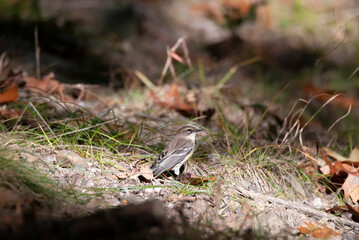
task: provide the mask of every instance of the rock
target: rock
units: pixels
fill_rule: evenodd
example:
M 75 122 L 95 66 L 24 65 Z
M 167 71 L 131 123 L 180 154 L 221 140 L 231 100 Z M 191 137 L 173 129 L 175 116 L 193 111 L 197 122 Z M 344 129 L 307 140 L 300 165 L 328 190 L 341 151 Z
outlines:
M 78 173 L 76 173 L 72 175 L 71 174 L 70 178 L 73 183 L 77 185 L 81 185 L 83 181 L 84 177 L 80 174 Z
M 77 168 L 81 168 L 88 169 L 89 166 L 87 161 L 81 157 L 77 154 L 71 151 L 66 150 L 62 150 L 57 153 L 57 159 L 60 164 L 61 167 L 71 167 L 73 166 Z
M 57 159 L 56 160 L 56 156 L 55 154 L 51 154 L 44 157 L 44 162 L 49 163 L 47 164 L 52 164 L 56 163 Z
M 95 184 L 94 183 L 92 180 L 86 180 L 83 185 L 85 187 L 94 187 Z
M 32 154 L 30 154 L 26 152 L 21 152 L 20 154 L 20 158 L 24 159 L 29 162 L 34 162 L 38 160 L 39 158 L 36 156 Z
M 105 194 L 102 196 L 103 200 L 107 206 L 119 206 L 121 203 L 118 198 L 115 197 L 109 194 Z
M 144 202 L 145 200 L 141 197 L 135 194 L 129 193 L 128 193 L 124 196 L 124 200 L 127 200 L 128 204 L 139 204 Z
M 354 234 L 352 233 L 343 233 L 341 237 L 343 237 L 338 239 L 342 239 L 349 240 L 355 240 L 359 238 Z
M 206 201 L 202 200 L 197 200 L 192 203 L 192 207 L 195 213 L 199 214 L 197 215 L 201 215 L 203 214 L 207 211 L 208 207 L 208 205 Z
M 321 198 L 315 198 L 312 203 L 314 208 L 318 209 L 322 209 L 323 207 L 323 202 Z
M 279 209 L 270 209 L 270 210 L 263 214 L 259 215 L 257 220 L 258 226 L 259 228 L 263 228 L 268 231 L 270 232 L 270 234 L 274 236 L 282 232 L 286 227 L 285 223 L 283 221 L 279 216 L 281 213 L 277 210 Z

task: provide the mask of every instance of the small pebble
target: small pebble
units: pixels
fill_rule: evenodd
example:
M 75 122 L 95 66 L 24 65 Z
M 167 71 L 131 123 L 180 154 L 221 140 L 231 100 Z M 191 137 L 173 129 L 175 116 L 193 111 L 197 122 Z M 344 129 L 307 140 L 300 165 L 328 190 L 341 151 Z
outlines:
M 314 208 L 318 209 L 322 209 L 323 207 L 323 203 L 321 198 L 315 198 L 312 203 Z
M 56 156 L 57 155 L 52 154 L 54 155 L 48 155 L 44 158 L 44 162 L 51 164 L 49 163 L 55 163 L 57 161 Z
M 152 188 L 148 188 L 144 190 L 148 193 L 153 193 L 154 191 L 154 189 Z
M 83 185 L 85 187 L 94 187 L 94 182 L 91 180 L 86 180 Z

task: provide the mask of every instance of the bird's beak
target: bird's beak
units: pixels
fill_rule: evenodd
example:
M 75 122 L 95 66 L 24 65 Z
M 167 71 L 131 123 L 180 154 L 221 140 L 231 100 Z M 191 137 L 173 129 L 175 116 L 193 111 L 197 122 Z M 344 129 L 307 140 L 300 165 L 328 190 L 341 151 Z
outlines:
M 195 132 L 201 132 L 203 130 L 199 129 L 196 129 Z

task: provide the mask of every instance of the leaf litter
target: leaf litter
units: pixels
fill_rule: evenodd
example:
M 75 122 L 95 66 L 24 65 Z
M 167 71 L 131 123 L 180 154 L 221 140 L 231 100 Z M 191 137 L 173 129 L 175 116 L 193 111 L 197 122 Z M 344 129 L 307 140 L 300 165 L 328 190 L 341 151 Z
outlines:
M 186 219 L 191 222 L 212 220 L 214 229 L 223 231 L 230 222 L 236 222 L 241 224 L 230 224 L 236 230 L 252 229 L 254 225 L 258 229 L 265 225 L 265 231 L 274 236 L 282 232 L 290 232 L 300 225 L 299 232 L 318 238 L 337 236 L 334 225 L 316 227 L 313 223 L 306 222 L 309 217 L 308 212 L 300 207 L 290 210 L 290 202 L 297 198 L 295 192 L 300 192 L 307 205 L 314 209 L 313 202 L 320 194 L 307 184 L 302 182 L 293 189 L 293 178 L 282 178 L 280 170 L 293 167 L 282 162 L 269 166 L 259 162 L 250 163 L 242 162 L 244 153 L 238 152 L 239 161 L 231 162 L 231 155 L 227 151 L 234 148 L 237 139 L 231 137 L 230 129 L 225 121 L 228 117 L 216 111 L 217 106 L 211 105 L 209 99 L 219 99 L 225 103 L 229 103 L 220 95 L 216 86 L 203 87 L 200 89 L 190 88 L 179 81 L 149 88 L 143 92 L 153 101 L 149 107 L 155 112 L 150 116 L 146 115 L 146 109 L 138 109 L 144 113 L 140 119 L 134 114 L 133 105 L 128 107 L 112 105 L 114 97 L 107 97 L 101 102 L 102 109 L 107 108 L 121 113 L 115 120 L 118 124 L 110 125 L 100 124 L 101 131 L 110 132 L 113 128 L 117 131 L 125 129 L 122 133 L 127 145 L 122 148 L 114 149 L 116 153 L 106 152 L 105 157 L 97 158 L 91 146 L 84 153 L 81 149 L 82 157 L 73 150 L 68 151 L 66 145 L 44 149 L 39 143 L 28 152 L 41 152 L 37 159 L 27 154 L 22 154 L 23 158 L 34 165 L 63 187 L 71 186 L 78 191 L 89 194 L 104 190 L 102 197 L 95 197 L 89 204 L 98 208 L 142 203 L 149 199 L 157 198 L 165 200 L 168 213 L 175 219 Z M 147 138 L 146 144 L 154 146 L 164 141 L 162 133 L 165 129 L 171 132 L 175 132 L 177 124 L 171 126 L 170 122 L 183 123 L 188 121 L 188 117 L 195 117 L 221 120 L 209 132 L 199 137 L 210 139 L 212 132 L 228 131 L 223 139 L 226 144 L 225 148 L 212 148 L 222 139 L 219 134 L 215 139 L 201 142 L 214 151 L 211 165 L 198 161 L 192 162 L 189 170 L 198 174 L 189 173 L 178 179 L 154 179 L 149 166 L 155 156 L 147 150 L 137 146 L 133 141 L 139 138 L 143 141 Z M 64 84 L 55 79 L 55 74 L 51 73 L 40 79 L 24 75 L 25 88 L 21 87 L 17 90 L 20 95 L 28 94 L 26 90 L 30 91 L 30 97 L 39 94 L 68 101 L 60 103 L 67 107 L 72 103 L 77 103 L 104 98 L 97 92 L 91 94 L 90 86 Z M 358 200 L 356 175 L 357 149 L 347 158 L 341 157 L 328 149 L 324 149 L 325 154 L 335 160 L 333 164 L 324 159 L 330 171 L 320 168 L 324 175 L 334 175 L 343 172 L 349 175 L 342 186 L 346 199 L 350 197 L 354 203 Z M 284 202 L 271 198 L 259 200 L 255 194 L 272 195 L 275 191 L 277 196 L 286 198 Z M 168 56 L 182 63 L 187 62 L 183 58 L 171 49 Z M 241 202 L 248 198 L 256 208 L 243 209 Z M 267 209 L 277 208 L 281 210 L 281 214 L 277 215 Z M 125 130 L 131 125 L 141 126 L 135 131 Z M 120 160 L 125 158 L 136 160 L 138 164 Z M 312 168 L 311 177 L 318 171 L 315 164 Z M 289 226 L 280 223 L 291 218 Z M 70 132 L 72 134 L 81 133 L 81 128 Z M 142 158 L 143 154 L 152 155 L 150 159 Z M 333 200 L 328 198 L 328 205 L 333 205 Z M 281 191 L 275 188 L 280 185 L 284 188 Z M 269 213 L 256 215 L 255 211 Z M 174 68 L 169 60 L 168 69 Z M 238 194 L 233 194 L 245 186 Z M 2 114 L 7 120 L 9 115 Z M 110 137 L 111 142 L 118 141 Z M 280 208 L 284 204 L 288 209 Z M 77 141 L 76 148 L 81 147 Z M 300 184 L 306 185 L 302 190 Z M 11 101 L 19 101 L 13 97 Z M 255 154 L 255 150 L 248 155 Z M 77 89 L 74 94 L 72 89 Z M 19 114 L 12 117 L 18 118 Z M 232 118 L 235 124 L 236 118 Z M 315 155 L 312 151 L 309 155 Z M 141 120 L 145 116 L 145 121 Z

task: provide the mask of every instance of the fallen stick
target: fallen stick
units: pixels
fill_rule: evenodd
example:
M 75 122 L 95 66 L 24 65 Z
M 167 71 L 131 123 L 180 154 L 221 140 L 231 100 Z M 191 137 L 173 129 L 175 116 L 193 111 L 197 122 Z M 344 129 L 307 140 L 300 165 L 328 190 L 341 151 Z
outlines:
M 308 206 L 298 203 L 277 198 L 260 193 L 253 192 L 237 186 L 237 191 L 239 192 L 246 197 L 257 199 L 265 200 L 265 201 L 274 203 L 282 205 L 286 207 L 300 211 L 309 214 L 333 220 L 333 221 L 337 221 L 345 225 L 353 227 L 359 228 L 359 223 L 357 223 L 346 218 L 334 216 L 334 215 L 326 213 L 322 211 L 314 209 Z

